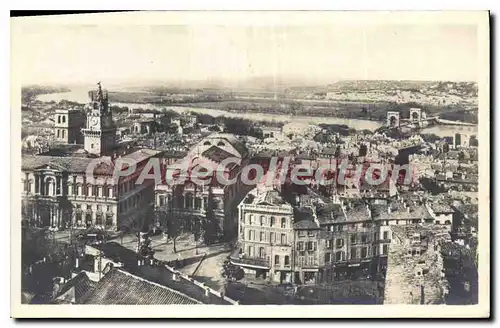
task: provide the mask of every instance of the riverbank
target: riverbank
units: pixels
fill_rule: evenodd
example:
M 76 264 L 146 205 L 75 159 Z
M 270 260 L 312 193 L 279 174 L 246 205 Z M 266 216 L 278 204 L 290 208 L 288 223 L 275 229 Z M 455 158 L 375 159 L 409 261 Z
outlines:
M 195 103 L 168 105 L 162 105 L 150 103 L 112 102 L 111 106 L 125 107 L 132 110 L 137 109 L 171 110 L 181 114 L 192 112 L 209 115 L 215 117 L 226 116 L 224 117 L 242 118 L 257 121 L 265 121 L 283 123 L 295 122 L 301 124 L 342 124 L 360 130 L 370 130 L 374 131 L 383 126 L 386 121 L 376 121 L 373 117 L 356 118 L 314 115 L 308 112 L 308 115 L 296 114 L 270 113 L 264 109 L 261 110 L 265 112 L 242 108 L 230 110 L 208 107 L 221 107 L 212 103 Z M 83 104 L 88 102 L 88 89 L 75 89 L 67 92 L 38 95 L 36 99 L 43 102 L 67 100 Z M 452 137 L 455 133 L 472 132 L 464 130 L 469 127 L 445 126 L 435 126 L 423 129 L 419 133 L 432 133 L 440 137 Z M 384 113 L 392 108 L 383 108 Z M 320 114 L 317 110 L 314 114 Z

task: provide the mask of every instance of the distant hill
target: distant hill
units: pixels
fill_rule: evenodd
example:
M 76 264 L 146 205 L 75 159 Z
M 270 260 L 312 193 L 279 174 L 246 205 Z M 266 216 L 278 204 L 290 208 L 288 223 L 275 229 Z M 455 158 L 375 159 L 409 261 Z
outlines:
M 477 84 L 473 82 L 460 82 L 438 81 L 418 81 L 404 80 L 400 81 L 390 80 L 345 80 L 326 85 L 329 91 L 370 91 L 374 90 L 385 91 L 395 90 L 408 91 L 419 91 L 423 89 L 432 89 L 436 91 L 445 92 L 455 89 L 466 92 L 468 94 L 476 92 L 477 94 Z

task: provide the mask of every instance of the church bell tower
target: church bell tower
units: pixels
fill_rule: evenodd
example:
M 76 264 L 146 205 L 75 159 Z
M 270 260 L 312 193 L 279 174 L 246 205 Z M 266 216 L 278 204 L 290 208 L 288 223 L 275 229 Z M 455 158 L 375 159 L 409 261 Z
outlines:
M 113 120 L 111 110 L 109 107 L 107 91 L 102 90 L 101 82 L 98 82 L 98 86 L 97 90 L 89 91 L 89 95 L 90 101 L 87 107 L 87 111 L 86 127 L 82 131 L 84 138 L 84 149 L 90 154 L 101 156 L 110 155 L 115 147 L 116 143 L 116 132 L 117 130 Z

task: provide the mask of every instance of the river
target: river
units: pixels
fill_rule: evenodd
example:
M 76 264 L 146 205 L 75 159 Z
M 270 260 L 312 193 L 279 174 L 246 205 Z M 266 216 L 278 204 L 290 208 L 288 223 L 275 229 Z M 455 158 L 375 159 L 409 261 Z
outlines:
M 216 117 L 221 116 L 243 118 L 253 120 L 260 120 L 281 122 L 285 123 L 290 122 L 295 122 L 307 124 L 344 124 L 355 129 L 360 130 L 366 129 L 373 130 L 380 128 L 384 124 L 381 122 L 358 119 L 347 119 L 334 117 L 314 116 L 302 116 L 298 115 L 294 116 L 281 114 L 277 114 L 246 112 L 240 113 L 200 107 L 168 106 L 163 105 L 149 104 L 128 103 L 114 102 L 112 105 L 134 109 L 138 108 L 147 109 L 169 109 L 179 113 L 187 112 L 191 111 L 210 115 Z M 44 102 L 66 100 L 81 103 L 86 103 L 89 101 L 88 96 L 88 89 L 74 89 L 69 92 L 38 95 L 37 99 Z M 433 126 L 422 130 L 421 133 L 432 133 L 441 137 L 452 136 L 456 133 L 466 133 L 477 134 L 477 127 L 472 127 L 472 129 L 468 127 L 452 126 Z

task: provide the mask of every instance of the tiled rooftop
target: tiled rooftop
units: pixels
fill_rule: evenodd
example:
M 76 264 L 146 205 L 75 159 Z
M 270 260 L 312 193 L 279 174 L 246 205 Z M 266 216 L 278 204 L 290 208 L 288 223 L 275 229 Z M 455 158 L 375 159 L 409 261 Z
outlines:
M 122 270 L 118 269 L 113 269 L 107 274 L 97 283 L 96 287 L 83 297 L 79 304 L 91 304 L 108 305 L 112 304 L 119 305 L 144 305 L 167 304 L 200 304 L 202 303 L 190 297 L 172 289 L 144 279 Z
M 346 220 L 350 222 L 370 220 L 370 215 L 365 202 L 361 201 L 358 201 L 354 202 L 349 203 L 351 204 L 346 204 L 345 212 L 346 218 Z
M 51 156 L 40 156 L 24 155 L 22 157 L 22 161 L 21 165 L 23 170 L 32 170 L 46 166 L 52 167 L 56 169 L 61 170 L 78 173 L 85 173 L 90 163 L 97 158 L 72 156 L 67 157 Z M 134 161 L 135 163 L 139 163 L 147 159 L 160 153 L 159 151 L 147 149 L 141 149 L 122 157 Z M 102 169 L 112 175 L 114 167 L 110 165 L 106 164 L 106 168 L 102 167 Z M 108 157 L 101 157 L 104 164 L 111 159 Z
M 274 190 L 269 190 L 261 193 L 257 193 L 256 189 L 253 189 L 247 196 L 245 199 L 245 204 L 252 204 L 257 205 L 257 204 L 278 206 L 286 204 L 284 200 L 280 195 L 278 191 Z
M 224 139 L 232 145 L 236 150 L 239 154 L 238 154 L 241 158 L 245 158 L 248 154 L 248 150 L 244 144 L 236 138 L 233 134 L 219 133 L 215 133 L 208 136 L 207 139 L 213 139 L 220 138 Z
M 330 203 L 325 205 L 318 208 L 316 212 L 318 220 L 321 224 L 327 224 L 332 223 L 341 222 L 346 220 L 346 218 L 343 211 L 342 210 L 341 205 L 337 204 Z
M 203 155 L 203 156 L 213 161 L 213 162 L 220 163 L 226 159 L 234 157 L 235 156 L 226 151 L 216 146 L 212 146 L 201 154 Z
M 430 206 L 432 210 L 436 213 L 453 213 L 454 211 L 449 205 L 442 203 L 430 203 Z
M 294 229 L 299 230 L 315 230 L 319 229 L 319 226 L 314 221 L 310 220 L 301 220 L 303 221 L 295 222 L 294 225 Z
M 95 288 L 97 282 L 91 281 L 85 272 L 80 272 L 80 273 L 67 282 L 63 287 L 58 293 L 54 300 L 56 303 L 60 304 L 64 303 L 69 304 L 73 301 L 79 302 L 85 295 Z
M 419 205 L 416 204 L 410 205 L 406 208 L 401 203 L 397 202 L 393 202 L 389 205 L 371 205 L 371 210 L 372 216 L 374 220 L 391 220 L 426 219 L 432 219 L 427 209 L 423 204 Z M 388 207 L 391 206 L 391 213 L 388 212 Z
M 169 268 L 161 263 L 154 265 L 146 265 L 138 266 L 138 260 L 142 259 L 137 253 L 114 242 L 96 245 L 104 254 L 103 255 L 117 262 L 123 263 L 124 269 L 139 277 L 173 289 L 186 295 L 202 303 L 211 304 L 233 304 L 226 300 L 222 301 L 220 297 L 214 293 L 210 293 L 208 297 L 205 294 L 205 290 L 199 281 L 187 279 L 179 274 L 174 281 L 174 269 Z
M 313 210 L 311 207 L 304 207 L 300 208 L 295 208 L 294 211 L 294 229 L 305 230 L 315 230 L 320 228 L 314 219 L 314 215 Z

